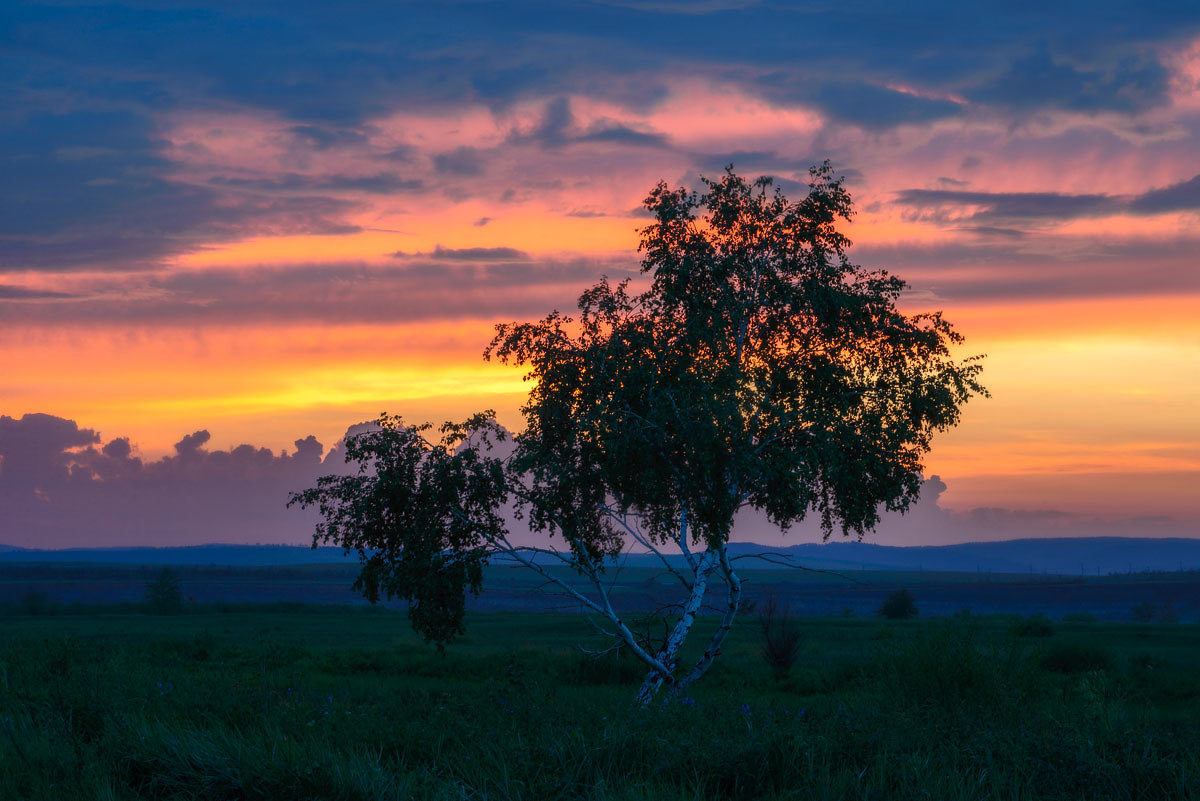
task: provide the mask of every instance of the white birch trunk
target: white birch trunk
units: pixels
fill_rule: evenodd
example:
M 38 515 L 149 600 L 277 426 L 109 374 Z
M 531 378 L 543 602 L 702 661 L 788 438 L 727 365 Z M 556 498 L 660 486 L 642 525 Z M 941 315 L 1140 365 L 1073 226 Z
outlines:
M 664 683 L 671 679 L 677 663 L 678 652 L 695 622 L 698 613 L 702 605 L 707 589 L 709 575 L 717 563 L 717 555 L 710 549 L 704 552 L 697 564 L 691 591 L 680 618 L 671 632 L 657 658 L 658 663 L 666 667 L 667 672 L 652 670 L 648 673 L 637 695 L 637 702 L 644 706 L 649 703 L 661 688 Z
M 731 564 L 726 546 L 720 548 L 720 564 L 723 575 L 729 587 L 726 610 L 718 627 L 704 653 L 690 671 L 676 683 L 671 690 L 673 694 L 681 692 L 703 676 L 711 666 L 719 654 L 725 640 L 739 611 L 742 594 L 741 581 Z

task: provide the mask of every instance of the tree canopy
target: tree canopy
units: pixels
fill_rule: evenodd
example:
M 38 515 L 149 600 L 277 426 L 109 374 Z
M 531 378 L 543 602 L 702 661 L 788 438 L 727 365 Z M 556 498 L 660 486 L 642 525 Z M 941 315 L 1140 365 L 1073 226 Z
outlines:
M 791 202 L 765 177 L 748 182 L 730 169 L 699 192 L 658 184 L 644 201 L 655 220 L 641 231 L 642 279 L 614 283 L 604 279 L 581 294 L 576 317 L 553 312 L 540 321 L 499 324 L 484 357 L 525 367 L 531 388 L 511 454 L 502 457 L 490 448 L 506 436 L 486 411 L 463 423 L 444 425 L 432 440 L 429 425 L 407 426 L 397 417 L 383 417 L 378 428 L 347 443 L 347 460 L 359 464 L 358 475 L 322 477 L 317 487 L 294 495 L 290 503 L 318 504 L 325 520 L 314 538 L 359 551 L 364 567 L 357 586 L 374 599 L 381 592 L 408 599 L 413 625 L 429 640 L 443 645 L 461 631 L 467 591 L 478 592 L 487 560 L 502 555 L 538 571 L 606 623 L 617 644 L 633 651 L 648 666 L 643 702 L 667 684 L 677 691 L 701 676 L 715 658 L 741 604 L 741 582 L 727 548 L 737 510 L 753 506 L 784 529 L 814 513 L 826 533 L 862 536 L 879 522 L 881 510 L 905 511 L 920 493 L 922 461 L 934 433 L 955 425 L 968 398 L 986 392 L 978 381 L 979 357 L 957 359 L 950 350 L 963 339 L 939 313 L 905 314 L 896 306 L 905 283 L 884 271 L 854 266 L 838 224 L 853 215 L 851 198 L 827 163 L 811 170 L 808 195 Z M 654 643 L 638 638 L 616 614 L 600 577 L 628 546 L 655 552 L 682 587 L 669 635 Z M 714 577 L 726 588 L 725 614 L 702 659 L 685 670 L 676 660 Z M 514 545 L 503 509 L 511 503 L 523 525 L 545 535 L 545 546 Z M 569 565 L 592 585 L 586 591 L 545 568 L 554 560 Z

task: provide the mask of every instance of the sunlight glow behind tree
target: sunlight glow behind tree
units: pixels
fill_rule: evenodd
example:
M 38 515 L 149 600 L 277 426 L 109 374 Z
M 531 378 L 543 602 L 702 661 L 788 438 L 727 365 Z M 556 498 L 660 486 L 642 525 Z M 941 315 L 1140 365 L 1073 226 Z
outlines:
M 439 429 L 441 437 L 429 438 L 430 426 L 407 426 L 397 417 L 383 416 L 379 429 L 347 441 L 347 461 L 359 465 L 355 475 L 322 477 L 316 487 L 293 495 L 290 503 L 318 507 L 324 519 L 314 538 L 358 551 L 364 565 L 356 586 L 374 601 L 382 594 L 408 599 L 413 626 L 440 647 L 462 632 L 466 592 L 479 593 L 487 561 L 500 556 L 524 564 L 580 604 L 618 647 L 630 650 L 648 669 L 637 699 L 646 704 L 665 686 L 677 694 L 701 677 L 715 660 L 742 604 L 741 581 L 727 547 L 736 511 L 751 506 L 785 529 L 813 512 L 826 532 L 862 536 L 878 523 L 880 510 L 905 511 L 920 493 L 922 461 L 934 433 L 955 425 L 969 397 L 983 393 L 978 356 L 957 361 L 949 349 L 963 340 L 939 314 L 904 315 L 895 306 L 904 283 L 887 272 L 864 270 L 847 259 L 849 242 L 836 225 L 852 215 L 851 199 L 827 163 L 811 170 L 808 195 L 792 203 L 765 177 L 749 183 L 729 169 L 698 193 L 660 183 L 644 202 L 656 220 L 641 232 L 642 269 L 652 280 L 646 292 L 631 294 L 629 282 L 601 281 L 581 295 L 577 319 L 555 312 L 538 322 L 501 324 L 484 356 L 526 367 L 533 387 L 523 410 L 526 426 L 504 458 L 491 449 L 508 435 L 485 412 Z M 605 579 L 628 547 L 656 553 L 681 590 L 663 637 L 655 642 L 634 632 L 613 603 Z M 680 652 L 713 584 L 725 588 L 720 622 L 698 661 L 681 665 Z M 508 504 L 546 542 L 538 547 L 514 543 L 504 511 Z M 569 581 L 554 565 L 566 565 L 586 581 Z

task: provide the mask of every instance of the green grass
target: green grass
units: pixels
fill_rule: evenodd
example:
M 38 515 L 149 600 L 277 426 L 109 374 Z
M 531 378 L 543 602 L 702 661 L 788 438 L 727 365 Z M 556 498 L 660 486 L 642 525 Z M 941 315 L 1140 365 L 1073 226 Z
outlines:
M 102 609 L 0 618 L 0 799 L 609 799 L 1200 799 L 1200 626 L 1056 622 L 1049 636 L 1023 637 L 1011 618 L 898 621 L 840 618 L 803 619 L 801 657 L 787 676 L 777 677 L 761 659 L 754 620 L 736 631 L 716 668 L 687 698 L 641 710 L 630 704 L 642 671 L 622 658 L 588 659 L 576 647 L 589 630 L 576 615 L 474 614 L 466 637 L 441 656 L 410 633 L 404 614 L 369 608 L 281 606 L 205 608 L 169 617 Z

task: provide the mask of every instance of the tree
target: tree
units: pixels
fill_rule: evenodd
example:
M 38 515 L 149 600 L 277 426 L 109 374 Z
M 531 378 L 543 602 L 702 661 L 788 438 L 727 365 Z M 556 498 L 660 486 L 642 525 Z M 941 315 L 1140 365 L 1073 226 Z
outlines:
M 891 593 L 881 605 L 877 614 L 886 618 L 896 620 L 917 617 L 919 613 L 913 596 L 909 590 L 901 588 Z
M 183 607 L 183 597 L 180 582 L 175 572 L 168 567 L 164 567 L 153 581 L 147 583 L 145 589 L 146 602 L 152 612 L 164 614 L 177 612 Z
M 590 612 L 618 647 L 629 649 L 648 669 L 638 700 L 646 703 L 665 685 L 678 693 L 703 675 L 717 656 L 742 604 L 741 580 L 727 547 L 736 511 L 751 506 L 785 529 L 813 512 L 829 538 L 834 529 L 861 537 L 878 523 L 880 510 L 904 511 L 919 496 L 922 462 L 934 433 L 955 424 L 968 397 L 986 392 L 978 382 L 978 357 L 956 360 L 949 350 L 962 339 L 939 313 L 906 315 L 895 306 L 905 284 L 898 278 L 851 264 L 837 222 L 852 217 L 851 197 L 827 164 L 812 169 L 808 195 L 792 203 L 765 177 L 749 183 L 728 168 L 719 180 L 705 180 L 703 194 L 659 183 L 644 202 L 655 221 L 641 231 L 642 286 L 604 279 L 581 294 L 577 318 L 554 312 L 538 322 L 500 324 L 484 358 L 525 367 L 533 388 L 522 410 L 526 425 L 505 457 L 492 448 L 507 437 L 487 412 L 437 430 L 384 415 L 377 429 L 348 441 L 346 458 L 360 467 L 356 475 L 322 477 L 316 487 L 293 495 L 288 504 L 318 505 L 323 518 L 313 538 L 357 551 L 364 566 L 355 586 L 374 600 L 383 593 L 408 599 L 412 624 L 430 641 L 442 646 L 462 631 L 466 592 L 479 592 L 486 563 L 501 555 L 540 574 Z M 667 637 L 654 644 L 635 635 L 615 609 L 604 578 L 629 546 L 655 553 L 681 589 Z M 698 662 L 681 666 L 679 653 L 713 584 L 722 586 L 721 620 Z M 503 510 L 508 503 L 545 544 L 524 546 L 511 537 Z M 569 566 L 583 581 L 568 580 L 553 564 Z

